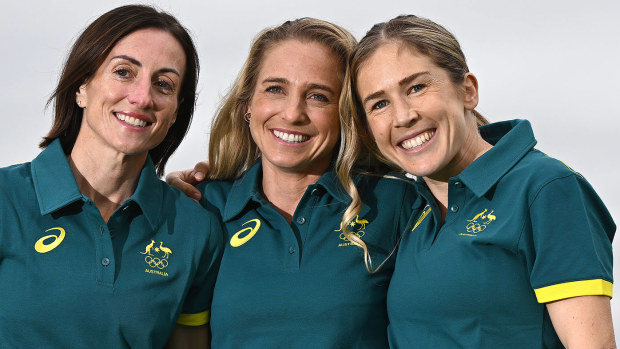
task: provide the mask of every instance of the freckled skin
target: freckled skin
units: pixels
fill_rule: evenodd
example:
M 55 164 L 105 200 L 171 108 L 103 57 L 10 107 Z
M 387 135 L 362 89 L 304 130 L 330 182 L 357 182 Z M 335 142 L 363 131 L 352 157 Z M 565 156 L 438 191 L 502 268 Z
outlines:
M 461 171 L 474 160 L 478 153 L 477 149 L 483 141 L 477 133 L 475 118 L 467 114 L 467 110 L 473 110 L 477 103 L 477 83 L 470 73 L 462 84 L 453 84 L 446 71 L 435 65 L 429 57 L 420 54 L 398 43 L 387 43 L 377 49 L 362 65 L 358 75 L 358 91 L 364 106 L 372 134 L 382 154 L 408 172 L 420 176 L 445 180 Z M 421 146 L 406 151 L 401 145 L 402 142 L 429 130 L 434 132 L 433 138 Z M 471 84 L 475 84 L 474 92 L 471 89 Z M 372 94 L 376 97 L 367 100 Z

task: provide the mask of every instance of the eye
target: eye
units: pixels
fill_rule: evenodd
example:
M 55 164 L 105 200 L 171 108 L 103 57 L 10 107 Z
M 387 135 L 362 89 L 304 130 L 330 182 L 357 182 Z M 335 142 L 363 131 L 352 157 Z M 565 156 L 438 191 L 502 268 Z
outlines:
M 155 86 L 159 89 L 163 91 L 165 93 L 170 93 L 174 92 L 174 88 L 172 84 L 167 81 L 163 80 L 158 80 L 155 82 Z
M 315 100 L 321 102 L 328 103 L 329 101 L 329 100 L 325 95 L 318 93 L 312 93 L 309 98 L 313 100 Z
M 269 93 L 279 94 L 284 92 L 283 91 L 282 87 L 278 86 L 269 86 L 265 91 Z
M 382 109 L 388 105 L 388 102 L 386 100 L 382 100 L 372 105 L 371 109 L 374 110 Z
M 129 78 L 131 74 L 129 70 L 125 68 L 118 68 L 113 71 L 113 72 L 115 75 L 123 79 L 128 78 Z
M 412 86 L 409 92 L 410 93 L 415 93 L 419 92 L 425 88 L 426 86 L 423 84 L 417 84 L 413 86 Z

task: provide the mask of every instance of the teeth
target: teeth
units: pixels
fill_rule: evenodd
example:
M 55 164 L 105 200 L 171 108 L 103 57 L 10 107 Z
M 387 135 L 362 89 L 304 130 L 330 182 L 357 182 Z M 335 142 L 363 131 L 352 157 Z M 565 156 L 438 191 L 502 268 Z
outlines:
M 428 131 L 413 138 L 403 141 L 401 144 L 402 147 L 407 150 L 410 150 L 416 147 L 418 147 L 424 144 L 430 140 L 434 134 L 434 131 Z
M 119 113 L 116 113 L 115 116 L 120 120 L 124 122 L 133 126 L 141 127 L 145 127 L 147 124 L 147 122 L 142 120 Z
M 274 129 L 273 134 L 278 138 L 290 143 L 300 143 L 305 141 L 309 139 L 311 137 L 299 134 L 291 134 L 275 130 Z

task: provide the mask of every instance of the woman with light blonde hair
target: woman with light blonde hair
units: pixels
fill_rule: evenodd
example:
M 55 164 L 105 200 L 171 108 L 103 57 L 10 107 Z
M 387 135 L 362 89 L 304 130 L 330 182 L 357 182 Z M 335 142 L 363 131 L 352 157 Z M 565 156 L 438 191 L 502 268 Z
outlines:
M 383 161 L 417 176 L 420 212 L 412 231 L 402 236 L 388 296 L 389 338 L 391 347 L 448 348 L 452 347 L 491 348 L 615 348 L 610 306 L 613 279 L 611 242 L 615 232 L 615 224 L 601 200 L 583 176 L 533 147 L 536 143 L 530 124 L 525 120 L 515 120 L 479 126 L 484 122 L 475 110 L 478 102 L 478 81 L 468 68 L 459 43 L 450 32 L 430 20 L 414 16 L 399 16 L 387 22 L 375 25 L 360 42 L 351 59 L 351 96 L 349 104 L 363 139 Z
M 201 197 L 200 204 L 219 213 L 226 230 L 226 246 L 213 298 L 211 324 L 213 347 L 222 348 L 252 347 L 383 348 L 388 346 L 386 329 L 388 324 L 385 301 L 394 258 L 389 258 L 410 217 L 415 196 L 412 185 L 404 181 L 361 175 L 360 164 L 373 165 L 369 159 L 362 159 L 362 146 L 355 134 L 354 120 L 340 108 L 347 61 L 357 42 L 347 31 L 332 23 L 310 18 L 302 18 L 265 30 L 254 40 L 247 61 L 213 121 L 209 149 L 210 170 L 206 181 L 195 188 L 185 184 L 184 191 Z M 181 178 L 194 178 L 194 171 L 187 171 Z M 180 181 L 169 178 L 175 185 L 184 186 Z

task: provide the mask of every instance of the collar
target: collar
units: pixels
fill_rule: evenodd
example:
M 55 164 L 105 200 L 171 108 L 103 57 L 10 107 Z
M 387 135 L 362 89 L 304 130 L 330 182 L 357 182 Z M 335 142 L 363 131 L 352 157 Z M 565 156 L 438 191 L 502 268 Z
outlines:
M 537 142 L 534 136 L 530 122 L 526 120 L 520 120 L 516 120 L 504 121 L 482 126 L 479 129 L 482 136 L 486 141 L 494 146 L 477 159 L 457 176 L 473 193 L 479 197 L 483 196 L 490 189 L 519 161 L 532 149 Z
M 254 201 L 260 205 L 264 205 L 268 203 L 260 191 L 261 186 L 262 170 L 261 159 L 259 158 L 253 166 L 242 175 L 239 179 L 235 180 L 230 191 L 226 201 L 226 205 L 223 214 L 223 220 L 227 221 L 233 218 L 243 211 L 250 201 Z M 323 188 L 326 192 L 337 200 L 349 204 L 351 199 L 339 181 L 337 175 L 333 169 L 330 169 L 320 177 L 316 184 L 308 187 L 314 189 Z M 355 181 L 358 186 L 362 176 L 359 176 Z M 364 205 L 361 214 L 368 208 Z
M 137 186 L 134 193 L 123 205 L 123 206 L 127 204 L 127 202 L 132 201 L 138 205 L 147 219 L 152 229 L 156 229 L 164 213 L 162 209 L 164 202 L 164 188 L 165 184 L 157 177 L 155 167 L 149 154 L 146 160 L 145 164 L 141 171 Z
M 41 214 L 45 215 L 58 210 L 74 202 L 87 199 L 79 190 L 77 183 L 61 145 L 57 138 L 32 161 L 31 170 L 34 186 Z M 149 156 L 140 174 L 136 191 L 127 201 L 132 201 L 138 204 L 152 228 L 156 227 L 161 216 L 163 197 L 163 184 L 156 175 L 154 165 Z
M 34 188 L 39 205 L 41 215 L 46 215 L 79 200 L 85 199 L 79 190 L 65 154 L 60 143 L 59 139 L 56 139 L 33 160 L 31 164 L 31 171 Z

